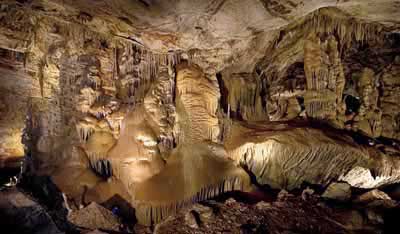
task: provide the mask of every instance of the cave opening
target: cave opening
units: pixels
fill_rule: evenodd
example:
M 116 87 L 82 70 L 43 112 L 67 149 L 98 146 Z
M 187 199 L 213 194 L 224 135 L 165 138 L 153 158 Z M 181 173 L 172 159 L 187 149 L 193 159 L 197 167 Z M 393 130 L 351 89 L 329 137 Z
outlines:
M 355 96 L 353 96 L 349 94 L 350 95 L 345 95 L 344 98 L 346 105 L 346 115 L 351 115 L 349 114 L 357 113 L 361 105 L 361 102 L 359 97 Z
M 228 95 L 228 90 L 224 84 L 224 79 L 223 81 L 222 75 L 219 71 L 216 75 L 216 76 L 218 83 L 219 89 L 221 94 L 220 101 L 220 106 L 224 112 L 225 113 L 230 115 L 231 114 L 227 112 L 231 110 L 228 109 L 229 104 L 227 99 Z

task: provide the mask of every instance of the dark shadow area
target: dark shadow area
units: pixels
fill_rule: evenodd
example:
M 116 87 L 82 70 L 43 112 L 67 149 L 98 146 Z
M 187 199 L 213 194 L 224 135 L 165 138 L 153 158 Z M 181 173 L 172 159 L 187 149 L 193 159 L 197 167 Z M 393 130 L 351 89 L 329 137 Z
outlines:
M 400 208 L 393 208 L 395 209 L 391 209 L 385 212 L 384 213 L 384 234 L 395 234 L 399 233 L 399 228 L 398 228 L 400 213 Z
M 20 173 L 20 169 L 18 168 L 1 168 L 0 171 L 0 190 L 5 184 L 10 183 L 11 180 L 13 180 L 13 178 L 18 177 L 19 173 Z
M 135 211 L 131 204 L 123 198 L 120 195 L 116 194 L 108 200 L 102 204 L 104 207 L 112 211 L 114 215 L 118 216 L 121 220 L 123 224 L 129 227 L 133 227 L 133 225 L 137 223 L 137 221 L 135 215 Z
M 228 110 L 228 104 L 229 104 L 227 99 L 228 95 L 228 90 L 224 83 L 224 81 L 221 73 L 217 73 L 216 76 L 218 83 L 219 88 L 221 96 L 220 101 L 220 109 L 221 107 L 225 114 Z
M 51 228 L 55 226 L 51 224 L 52 220 L 47 217 L 45 213 L 38 213 L 37 207 L 33 206 L 29 206 L 27 207 L 19 207 L 18 210 L 6 210 L 0 209 L 0 224 L 2 232 L 7 233 L 29 234 L 36 233 L 34 234 L 47 233 L 59 233 L 56 229 Z
M 67 218 L 68 212 L 64 205 L 64 200 L 61 192 L 48 176 L 43 176 L 23 175 L 20 180 L 17 186 L 31 196 L 35 198 L 36 201 L 46 209 L 58 228 L 62 231 L 73 234 L 79 233 L 74 225 L 69 222 Z
M 357 113 L 361 105 L 361 100 L 357 97 L 355 97 L 350 95 L 346 95 L 344 98 L 346 105 L 346 110 L 345 114 L 348 115 L 353 113 Z

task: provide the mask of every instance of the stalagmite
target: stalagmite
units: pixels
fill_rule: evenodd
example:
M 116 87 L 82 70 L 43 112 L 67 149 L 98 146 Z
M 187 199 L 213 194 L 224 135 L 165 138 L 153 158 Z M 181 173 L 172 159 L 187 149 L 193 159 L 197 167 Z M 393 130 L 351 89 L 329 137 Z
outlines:
M 128 113 L 123 121 L 123 127 L 121 130 L 120 136 L 115 146 L 109 151 L 107 158 L 109 159 L 112 169 L 114 175 L 122 181 L 126 188 L 130 188 L 132 184 L 142 181 L 160 172 L 164 165 L 165 164 L 159 152 L 157 145 L 156 132 L 152 129 L 157 129 L 154 123 L 146 112 L 143 105 L 140 105 L 134 110 Z
M 359 91 L 357 92 L 361 94 L 361 105 L 357 114 L 354 119 L 355 123 L 353 124 L 358 126 L 357 128 L 363 132 L 367 135 L 373 137 L 377 137 L 381 135 L 382 131 L 382 127 L 381 123 L 382 113 L 378 106 L 378 98 L 379 96 L 377 84 L 375 80 L 375 75 L 373 70 L 365 67 L 360 76 L 358 85 Z
M 148 225 L 156 223 L 174 213 L 179 209 L 188 205 L 193 202 L 205 200 L 216 196 L 222 192 L 237 190 L 248 191 L 250 188 L 250 181 L 249 177 L 244 170 L 235 166 L 231 160 L 214 156 L 203 143 L 194 145 L 178 147 L 168 159 L 166 168 L 157 175 L 136 185 L 134 189 L 133 197 L 136 209 L 136 216 L 140 223 Z M 160 212 L 152 212 L 152 210 L 163 210 Z M 204 171 L 213 172 L 204 174 Z M 175 189 L 171 190 L 172 183 Z M 172 210 L 166 207 L 173 207 Z
M 179 64 L 177 68 L 176 89 L 177 114 L 178 114 L 177 124 L 179 127 L 179 138 L 180 142 L 199 142 L 203 140 L 210 140 L 216 142 L 220 133 L 218 122 L 216 115 L 219 97 L 218 86 L 216 80 L 211 80 L 207 79 L 200 69 L 200 68 L 194 65 L 183 64 Z

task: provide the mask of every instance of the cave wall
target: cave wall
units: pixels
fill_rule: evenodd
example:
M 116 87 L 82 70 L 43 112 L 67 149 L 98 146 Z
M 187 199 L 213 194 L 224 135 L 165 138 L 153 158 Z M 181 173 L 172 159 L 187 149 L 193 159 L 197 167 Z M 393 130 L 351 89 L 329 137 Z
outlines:
M 0 127 L 1 131 L 0 138 L 0 161 L 1 167 L 19 167 L 19 164 L 24 155 L 24 147 L 22 143 L 22 137 L 25 126 L 27 107 L 31 97 L 36 97 L 40 96 L 39 83 L 30 76 L 28 69 L 24 64 L 25 62 L 26 54 L 5 49 L 1 49 L 0 75 L 1 79 L 0 85 L 1 93 L 1 110 Z

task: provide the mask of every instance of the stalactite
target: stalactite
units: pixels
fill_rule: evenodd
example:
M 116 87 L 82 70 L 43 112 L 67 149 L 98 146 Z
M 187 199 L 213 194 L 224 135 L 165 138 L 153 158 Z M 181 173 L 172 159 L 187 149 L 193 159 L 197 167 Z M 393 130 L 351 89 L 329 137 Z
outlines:
M 245 120 L 265 120 L 266 118 L 265 108 L 262 103 L 262 98 L 261 94 L 262 90 L 262 83 L 260 79 L 252 74 L 232 74 L 231 77 L 227 77 L 228 81 L 224 82 L 228 92 L 228 115 L 230 116 L 231 111 L 239 115 Z
M 143 46 L 138 45 L 126 44 L 121 50 L 118 57 L 118 70 L 119 72 L 118 77 L 123 80 L 123 84 L 127 84 L 127 95 L 129 99 L 129 104 L 134 102 L 139 103 L 143 102 L 144 97 L 150 88 L 153 82 L 156 80 L 161 68 L 166 67 L 174 67 L 181 59 L 181 52 L 156 53 L 144 48 Z
M 175 112 L 174 101 L 173 99 L 175 87 L 173 74 L 169 74 L 168 69 L 164 64 L 159 70 L 158 79 L 153 83 L 152 87 L 147 94 L 144 100 L 145 109 L 150 113 L 150 117 L 159 125 L 159 139 L 160 143 L 159 144 L 163 154 L 172 149 L 173 143 L 173 133 L 172 133 L 174 122 L 175 116 Z
M 344 122 L 337 118 L 337 114 L 340 116 L 344 114 L 342 108 L 342 95 L 344 87 L 344 74 L 337 46 L 338 44 L 334 36 L 330 36 L 323 42 L 321 42 L 319 37 L 312 32 L 304 44 L 304 69 L 306 77 L 307 87 L 307 91 L 304 97 L 304 101 L 307 115 L 312 118 L 333 120 L 335 125 L 342 127 L 344 126 Z
M 336 8 L 326 7 L 327 8 L 322 8 L 316 11 L 311 14 L 305 20 L 305 24 L 302 29 L 307 32 L 313 32 L 323 34 L 335 34 L 338 36 L 340 44 L 345 47 L 349 47 L 353 41 L 364 43 L 373 40 L 371 41 L 381 40 L 382 36 L 383 26 L 377 23 L 370 23 L 364 22 L 360 20 L 354 19 L 349 19 L 348 16 Z
M 80 138 L 81 142 L 86 142 L 92 134 L 94 131 L 93 127 L 90 126 L 83 123 L 80 123 L 76 125 L 76 130 L 77 128 L 78 135 Z

